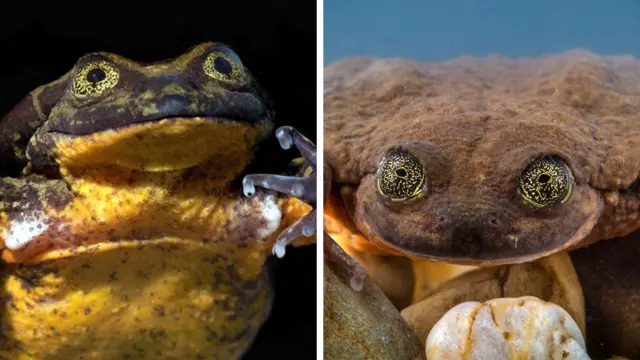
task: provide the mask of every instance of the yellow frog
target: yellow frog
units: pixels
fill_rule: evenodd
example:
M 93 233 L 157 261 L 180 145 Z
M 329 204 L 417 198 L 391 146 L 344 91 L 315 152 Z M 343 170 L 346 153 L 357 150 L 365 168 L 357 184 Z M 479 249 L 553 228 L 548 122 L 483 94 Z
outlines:
M 241 175 L 252 158 L 260 141 L 272 132 L 273 107 L 237 54 L 223 44 L 207 43 L 196 46 L 176 59 L 144 65 L 111 53 L 94 53 L 81 58 L 68 74 L 33 91 L 0 122 L 0 165 L 5 176 L 9 168 L 24 168 L 23 175 L 0 180 L 0 247 L 3 263 L 0 267 L 0 359 L 240 359 L 269 313 L 271 297 L 264 262 L 273 247 L 281 257 L 285 246 L 297 239 L 296 246 L 314 242 L 315 172 L 305 177 L 280 177 L 272 175 L 248 175 L 241 185 Z M 315 145 L 288 126 L 275 132 L 284 147 L 297 146 L 307 160 L 315 161 Z M 254 185 L 285 191 L 256 190 Z

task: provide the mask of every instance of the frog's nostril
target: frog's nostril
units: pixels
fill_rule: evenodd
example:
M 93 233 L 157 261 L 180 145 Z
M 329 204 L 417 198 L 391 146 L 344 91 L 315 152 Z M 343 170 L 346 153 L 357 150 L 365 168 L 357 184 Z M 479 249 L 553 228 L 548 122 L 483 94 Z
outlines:
M 491 225 L 496 226 L 500 225 L 500 221 L 497 218 L 493 217 L 495 218 L 490 218 L 490 221 Z

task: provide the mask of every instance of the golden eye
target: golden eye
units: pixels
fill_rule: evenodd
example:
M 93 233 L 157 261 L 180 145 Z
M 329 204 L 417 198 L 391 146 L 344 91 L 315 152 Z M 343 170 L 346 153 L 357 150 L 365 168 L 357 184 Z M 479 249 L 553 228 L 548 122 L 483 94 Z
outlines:
M 239 56 L 229 49 L 224 47 L 216 47 L 207 55 L 203 64 L 203 68 L 206 74 L 215 79 L 228 82 L 238 82 L 244 78 L 244 68 Z
M 75 95 L 79 97 L 94 96 L 100 95 L 106 90 L 115 87 L 119 80 L 119 71 L 111 62 L 104 60 L 94 60 L 81 65 L 74 75 L 72 85 L 72 89 Z
M 573 178 L 570 170 L 564 162 L 551 156 L 543 156 L 532 161 L 522 172 L 519 179 L 518 192 L 523 199 L 532 206 L 539 208 L 546 208 L 566 202 L 569 198 L 572 190 L 572 186 Z
M 422 193 L 425 186 L 426 180 L 425 172 L 418 158 L 413 154 L 406 150 L 398 149 L 392 151 L 387 154 L 380 164 L 377 173 L 377 187 L 380 194 L 394 202 L 403 202 L 414 198 L 418 196 Z

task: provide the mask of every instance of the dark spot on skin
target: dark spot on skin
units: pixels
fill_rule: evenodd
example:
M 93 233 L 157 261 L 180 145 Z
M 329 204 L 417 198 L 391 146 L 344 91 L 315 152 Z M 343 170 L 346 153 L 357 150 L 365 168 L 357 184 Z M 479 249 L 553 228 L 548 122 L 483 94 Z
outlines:
M 112 281 L 117 281 L 116 271 L 112 271 L 109 276 L 109 280 Z
M 85 308 L 84 309 L 84 313 L 85 315 L 89 315 L 91 312 L 91 308 L 87 308 L 89 307 Z
M 86 269 L 90 268 L 90 264 L 88 263 L 84 263 L 82 266 L 82 268 Z
M 159 317 L 164 317 L 165 315 L 165 310 L 163 305 L 158 305 L 154 306 L 154 314 Z
M 251 328 L 245 328 L 235 335 L 231 340 L 232 342 L 236 342 L 239 341 L 246 336 L 250 329 Z
M 210 342 L 214 342 L 217 338 L 218 337 L 214 330 L 207 326 L 205 326 L 205 329 L 207 333 L 206 337 L 206 341 Z
M 151 329 L 149 333 L 149 336 L 154 340 L 158 340 L 159 338 L 163 338 L 167 336 L 166 333 L 167 332 L 163 329 Z

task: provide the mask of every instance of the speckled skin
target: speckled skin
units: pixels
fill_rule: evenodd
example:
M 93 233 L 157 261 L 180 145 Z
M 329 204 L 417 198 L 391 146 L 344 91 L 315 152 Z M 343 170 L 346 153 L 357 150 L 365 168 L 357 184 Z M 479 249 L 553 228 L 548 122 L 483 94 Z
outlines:
M 585 245 L 594 241 L 623 236 L 636 230 L 640 224 L 638 192 L 635 185 L 640 169 L 640 90 L 637 82 L 624 78 L 603 60 L 565 57 L 534 63 L 497 60 L 493 63 L 471 60 L 438 64 L 421 64 L 400 60 L 356 59 L 337 64 L 327 71 L 324 112 L 325 158 L 332 171 L 334 185 L 351 187 L 354 194 L 351 204 L 354 222 L 366 238 L 393 252 L 407 254 L 419 258 L 465 264 L 498 264 L 530 261 L 569 248 Z M 541 210 L 527 206 L 517 194 L 517 182 L 521 172 L 529 162 L 542 155 L 553 155 L 567 163 L 574 178 L 572 194 L 565 203 Z M 427 174 L 428 186 L 416 200 L 401 204 L 385 202 L 375 187 L 375 174 L 382 157 L 392 148 L 408 149 L 418 156 Z
M 236 179 L 250 161 L 259 141 L 272 131 L 272 108 L 250 74 L 238 61 L 234 70 L 243 69 L 244 76 L 227 81 L 207 75 L 205 58 L 222 45 L 209 43 L 196 46 L 179 58 L 153 64 L 142 64 L 108 53 L 93 54 L 81 59 L 73 70 L 54 83 L 36 89 L 0 122 L 0 150 L 5 168 L 26 166 L 23 177 L 2 179 L 0 185 L 0 248 L 5 263 L 0 268 L 0 359 L 238 359 L 253 340 L 269 313 L 271 299 L 269 282 L 263 266 L 278 233 L 310 211 L 310 206 L 292 197 L 261 190 L 250 198 L 243 196 Z M 80 97 L 71 85 L 83 65 L 98 58 L 106 59 L 120 71 L 118 83 L 97 95 Z M 33 220 L 41 230 L 25 247 L 9 249 L 7 242 L 18 223 Z

